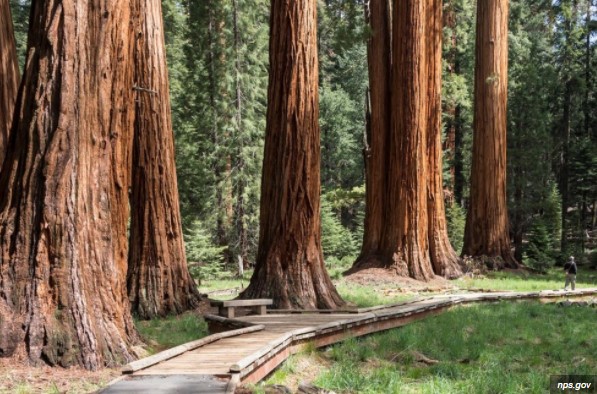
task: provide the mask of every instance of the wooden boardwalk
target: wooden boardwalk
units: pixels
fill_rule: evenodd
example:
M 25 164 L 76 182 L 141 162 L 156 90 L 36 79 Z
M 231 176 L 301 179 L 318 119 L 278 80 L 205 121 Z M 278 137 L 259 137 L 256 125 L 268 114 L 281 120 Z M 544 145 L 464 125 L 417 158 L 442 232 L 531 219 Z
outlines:
M 582 289 L 573 292 L 553 291 L 531 292 L 497 292 L 442 295 L 389 305 L 337 313 L 304 313 L 255 315 L 229 319 L 213 316 L 207 316 L 208 321 L 237 325 L 238 329 L 210 336 L 127 365 L 123 368 L 124 378 L 104 390 L 105 394 L 143 392 L 150 386 L 151 392 L 216 393 L 233 393 L 237 383 L 255 383 L 264 378 L 289 356 L 299 351 L 308 344 L 321 347 L 353 337 L 398 327 L 429 316 L 440 313 L 449 308 L 462 303 L 525 299 L 540 299 L 597 295 L 597 289 Z

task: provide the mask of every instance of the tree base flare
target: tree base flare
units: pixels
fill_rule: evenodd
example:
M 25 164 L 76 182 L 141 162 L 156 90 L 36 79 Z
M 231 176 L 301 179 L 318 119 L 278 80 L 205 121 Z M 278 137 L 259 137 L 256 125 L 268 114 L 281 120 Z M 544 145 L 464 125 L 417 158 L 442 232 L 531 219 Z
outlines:
M 491 256 L 484 255 L 480 256 L 463 256 L 463 263 L 465 267 L 465 271 L 469 272 L 473 270 L 480 270 L 497 271 L 507 269 L 518 269 L 524 267 L 514 259 L 505 259 L 501 256 Z

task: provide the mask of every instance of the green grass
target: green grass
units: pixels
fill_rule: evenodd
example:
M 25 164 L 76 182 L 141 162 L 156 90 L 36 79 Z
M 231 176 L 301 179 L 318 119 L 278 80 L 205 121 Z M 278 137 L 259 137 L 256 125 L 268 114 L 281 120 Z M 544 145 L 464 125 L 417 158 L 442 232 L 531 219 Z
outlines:
M 225 274 L 218 278 L 211 278 L 203 279 L 201 284 L 198 288 L 201 293 L 208 293 L 219 290 L 237 289 L 241 290 L 247 287 L 250 281 L 252 274 L 252 270 L 244 272 L 243 278 L 240 278 L 232 274 Z M 235 298 L 238 294 L 230 294 L 228 295 L 210 295 L 210 298 L 214 299 L 225 300 Z
M 594 374 L 597 369 L 597 343 L 595 335 L 596 310 L 588 307 L 560 307 L 554 304 L 542 304 L 535 302 L 504 302 L 497 304 L 486 304 L 454 309 L 441 315 L 400 328 L 358 339 L 351 339 L 320 352 L 331 364 L 323 367 L 313 383 L 319 386 L 342 393 L 543 393 L 547 390 L 550 374 Z M 283 384 L 290 372 L 284 368 L 274 374 L 266 384 Z M 434 366 L 415 361 L 417 353 L 438 361 Z
M 344 300 L 359 307 L 368 307 L 399 302 L 414 298 L 415 294 L 394 294 L 386 295 L 383 286 L 374 287 L 368 286 L 364 286 L 353 283 L 349 283 L 343 279 L 336 281 L 336 288 Z
M 145 343 L 149 345 L 150 354 L 160 351 L 188 342 L 201 338 L 208 335 L 208 328 L 206 323 L 202 317 L 193 313 L 186 313 L 182 315 L 144 321 L 136 320 L 135 325 Z
M 462 288 L 469 289 L 504 290 L 523 291 L 556 290 L 563 289 L 565 281 L 565 274 L 563 269 L 553 268 L 546 274 L 510 273 L 506 272 L 491 272 L 483 278 L 465 278 L 456 280 L 452 283 Z M 579 271 L 577 278 L 576 287 L 580 288 L 597 287 L 597 271 L 583 267 L 579 267 Z

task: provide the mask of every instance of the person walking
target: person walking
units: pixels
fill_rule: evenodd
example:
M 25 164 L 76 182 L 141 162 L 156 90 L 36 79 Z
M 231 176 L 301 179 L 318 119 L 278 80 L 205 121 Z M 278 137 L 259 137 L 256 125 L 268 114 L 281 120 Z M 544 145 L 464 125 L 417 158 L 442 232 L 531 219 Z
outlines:
M 571 284 L 571 290 L 575 290 L 575 284 L 576 280 L 577 268 L 574 258 L 574 256 L 570 256 L 568 262 L 564 265 L 564 269 L 566 273 L 566 277 L 564 290 L 567 291 L 568 289 L 568 285 Z

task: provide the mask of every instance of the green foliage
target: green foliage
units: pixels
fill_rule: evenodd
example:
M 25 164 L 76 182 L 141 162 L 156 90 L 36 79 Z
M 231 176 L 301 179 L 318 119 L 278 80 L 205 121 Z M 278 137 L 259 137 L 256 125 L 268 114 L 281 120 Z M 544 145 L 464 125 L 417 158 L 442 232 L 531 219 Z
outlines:
M 557 232 L 556 216 L 557 192 L 554 188 L 553 175 L 550 168 L 551 159 L 554 149 L 551 137 L 553 118 L 549 97 L 554 94 L 556 74 L 550 44 L 552 32 L 544 22 L 545 15 L 550 9 L 548 4 L 539 3 L 531 4 L 526 0 L 516 0 L 511 3 L 511 16 L 509 24 L 509 50 L 511 61 L 509 69 L 508 146 L 508 183 L 510 223 L 519 240 L 535 237 L 525 249 L 520 243 L 516 245 L 518 255 L 525 251 L 530 265 L 543 270 L 551 263 L 553 250 L 560 243 L 539 241 L 538 236 L 546 231 L 551 234 Z
M 555 251 L 559 246 L 562 233 L 562 205 L 560 193 L 554 181 L 548 187 L 546 198 L 543 200 L 542 209 L 543 207 L 541 219 L 547 230 L 549 238 L 549 242 L 548 249 Z
M 166 34 L 168 57 L 170 64 L 171 90 L 173 101 L 173 121 L 176 135 L 177 165 L 181 206 L 185 226 L 189 226 L 197 219 L 204 223 L 217 244 L 226 247 L 226 258 L 253 253 L 258 233 L 259 197 L 263 139 L 266 111 L 268 4 L 267 0 L 224 2 L 207 2 L 195 0 L 182 3 L 175 0 L 169 0 L 165 6 Z
M 31 0 L 9 0 L 9 5 L 11 9 L 15 38 L 18 59 L 21 71 L 22 72 L 25 62 L 28 29 L 29 25 L 29 17 L 31 5 Z
M 189 261 L 189 269 L 191 274 L 195 279 L 200 280 L 217 277 L 223 273 L 224 267 L 224 252 L 227 246 L 219 246 L 214 243 L 210 234 L 201 221 L 196 220 L 188 229 L 184 234 L 187 260 Z
M 465 225 L 466 225 L 466 214 L 465 210 L 456 202 L 446 207 L 446 214 L 448 233 L 449 239 L 454 249 L 459 254 L 463 245 Z
M 341 87 L 333 88 L 325 84 L 321 87 L 320 106 L 320 118 L 322 153 L 322 179 L 326 181 L 323 186 L 330 187 L 354 186 L 362 181 L 362 157 L 361 153 L 362 145 L 362 138 L 364 126 L 363 121 L 363 107 L 353 101 L 350 97 Z
M 350 230 L 343 226 L 337 214 L 335 214 L 330 203 L 324 198 L 321 203 L 321 215 L 322 245 L 325 258 L 332 256 L 341 259 L 347 256 L 355 256 L 357 252 L 358 244 Z
M 543 272 L 555 262 L 550 252 L 550 239 L 548 231 L 545 225 L 541 221 L 537 221 L 532 227 L 525 253 L 526 258 L 522 259 L 524 264 Z
M 135 325 L 144 342 L 150 345 L 151 352 L 157 352 L 183 344 L 203 337 L 209 335 L 207 324 L 201 316 L 193 313 L 188 313 L 181 315 L 143 321 L 139 320 L 135 320 Z
M 364 186 L 360 185 L 351 189 L 339 188 L 331 190 L 323 194 L 321 198 L 321 213 L 322 245 L 327 267 L 332 271 L 332 276 L 337 275 L 349 268 L 356 258 L 363 235 L 363 224 L 365 191 Z
M 455 201 L 464 207 L 468 196 L 468 182 L 470 170 L 472 144 L 474 55 L 475 35 L 475 2 L 471 0 L 449 0 L 444 2 L 444 15 L 454 23 L 444 23 L 443 34 L 442 73 L 442 119 L 444 126 L 444 141 L 448 136 L 449 131 L 454 132 L 454 148 L 446 143 L 443 162 L 444 168 L 444 186 L 454 193 Z

